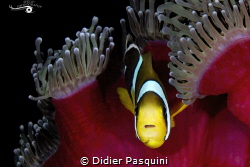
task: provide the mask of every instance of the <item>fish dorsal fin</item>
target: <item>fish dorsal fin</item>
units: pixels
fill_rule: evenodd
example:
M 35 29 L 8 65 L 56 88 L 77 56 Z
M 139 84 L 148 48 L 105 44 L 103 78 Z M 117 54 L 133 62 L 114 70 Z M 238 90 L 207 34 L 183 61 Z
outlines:
M 118 92 L 121 103 L 125 106 L 124 107 L 130 111 L 134 114 L 135 114 L 134 110 L 134 106 L 132 102 L 128 92 L 127 89 L 119 87 L 117 89 L 117 94 Z
M 134 92 L 135 94 L 135 87 L 137 79 L 137 76 L 141 66 L 143 60 L 142 59 L 139 48 L 134 44 L 131 44 L 128 48 L 125 53 L 124 61 L 125 67 L 125 80 L 127 91 L 128 91 L 130 96 L 132 99 L 133 104 L 135 104 L 134 101 L 135 103 L 134 96 L 135 98 Z
M 154 74 L 155 73 L 153 69 L 152 62 L 152 57 L 151 52 L 147 51 L 149 52 L 144 53 L 142 56 L 144 62 L 144 66 L 147 67 L 147 72 L 153 73 Z
M 181 102 L 177 104 L 171 109 L 171 127 L 175 127 L 174 117 L 184 110 L 188 105 L 185 104 Z

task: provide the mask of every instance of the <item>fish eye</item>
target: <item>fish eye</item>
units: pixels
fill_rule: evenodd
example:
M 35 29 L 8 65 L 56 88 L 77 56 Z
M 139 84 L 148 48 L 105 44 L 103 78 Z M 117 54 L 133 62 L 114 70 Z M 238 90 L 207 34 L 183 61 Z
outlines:
M 163 106 L 162 112 L 164 113 L 162 113 L 164 118 L 165 118 L 165 122 L 167 126 L 167 114 L 166 109 L 167 111 L 166 106 Z
M 136 106 L 135 109 L 135 115 L 138 116 L 138 106 Z
M 164 105 L 162 110 L 163 112 L 163 116 L 165 116 L 166 112 L 166 107 Z

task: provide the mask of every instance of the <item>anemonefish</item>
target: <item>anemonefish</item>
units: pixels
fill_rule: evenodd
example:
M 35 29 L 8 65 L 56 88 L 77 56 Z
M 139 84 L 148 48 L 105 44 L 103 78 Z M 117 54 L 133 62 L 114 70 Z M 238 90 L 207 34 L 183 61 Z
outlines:
M 161 146 L 168 137 L 170 133 L 170 129 L 174 126 L 173 117 L 184 109 L 187 105 L 183 104 L 179 106 L 175 113 L 172 116 L 170 113 L 164 87 L 157 75 L 153 69 L 152 64 L 152 57 L 150 52 L 141 55 L 138 47 L 134 44 L 130 44 L 124 55 L 125 73 L 125 80 L 127 89 L 122 88 L 118 87 L 117 91 L 122 104 L 135 115 L 135 129 L 138 139 L 142 141 L 145 145 L 151 148 L 157 148 Z

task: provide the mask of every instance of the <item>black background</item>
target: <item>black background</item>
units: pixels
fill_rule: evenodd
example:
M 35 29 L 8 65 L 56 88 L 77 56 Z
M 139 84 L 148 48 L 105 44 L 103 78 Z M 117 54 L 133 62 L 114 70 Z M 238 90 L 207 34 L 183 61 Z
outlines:
M 2 31 L 2 35 L 1 60 L 1 85 L 2 90 L 1 111 L 1 137 L 0 154 L 1 166 L 14 166 L 14 156 L 13 149 L 19 148 L 19 127 L 22 123 L 26 129 L 29 121 L 35 122 L 43 116 L 38 109 L 34 101 L 28 99 L 28 95 L 37 95 L 32 77 L 30 71 L 31 66 L 36 60 L 33 53 L 35 49 L 35 39 L 41 36 L 43 40 L 41 50 L 46 54 L 48 48 L 61 49 L 65 43 L 64 39 L 69 36 L 72 40 L 76 38 L 75 34 L 84 27 L 89 28 L 93 16 L 96 16 L 100 19 L 98 25 L 103 26 L 114 27 L 115 30 L 112 34 L 115 44 L 115 48 L 118 54 L 122 54 L 121 47 L 121 32 L 120 19 L 123 18 L 127 19 L 126 8 L 129 4 L 129 0 L 95 0 L 89 1 L 85 0 L 79 1 L 74 0 L 66 1 L 54 1 L 51 3 L 48 1 L 34 0 L 34 3 L 43 6 L 40 8 L 34 8 L 34 13 L 28 14 L 24 10 L 18 11 L 10 11 L 9 4 L 13 7 L 17 7 L 17 5 L 24 4 L 22 0 L 15 1 L 11 0 L 5 10 L 7 15 L 3 14 L 4 22 L 2 19 L 2 29 L 7 29 Z

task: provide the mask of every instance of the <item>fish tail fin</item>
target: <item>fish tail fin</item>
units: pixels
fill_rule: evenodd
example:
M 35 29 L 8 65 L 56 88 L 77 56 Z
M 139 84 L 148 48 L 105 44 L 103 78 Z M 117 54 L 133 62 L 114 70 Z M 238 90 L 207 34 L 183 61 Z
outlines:
M 124 106 L 124 107 L 130 111 L 134 114 L 135 114 L 134 110 L 134 106 L 128 93 L 127 89 L 120 87 L 118 87 L 117 90 L 117 92 L 119 96 L 121 102 Z

